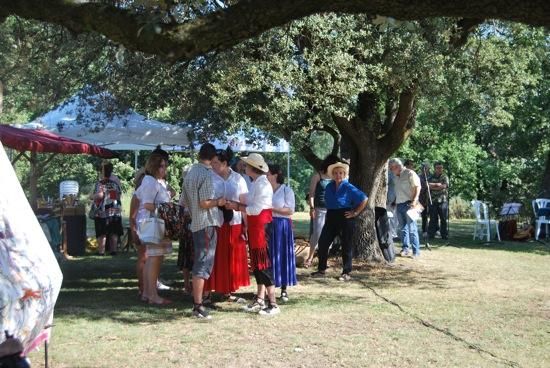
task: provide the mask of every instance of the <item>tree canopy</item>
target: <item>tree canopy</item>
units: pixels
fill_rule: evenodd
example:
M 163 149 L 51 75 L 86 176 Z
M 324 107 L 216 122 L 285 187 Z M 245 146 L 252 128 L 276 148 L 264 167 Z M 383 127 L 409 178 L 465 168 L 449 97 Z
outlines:
M 255 37 L 268 30 L 311 15 L 331 12 L 343 14 L 367 14 L 373 17 L 386 16 L 401 20 L 418 20 L 437 17 L 450 17 L 478 21 L 488 19 L 497 19 L 521 22 L 537 26 L 550 26 L 550 4 L 545 0 L 512 1 L 508 0 L 453 0 L 436 2 L 425 0 L 414 1 L 384 0 L 277 0 L 207 0 L 169 1 L 138 0 L 130 1 L 112 0 L 88 2 L 84 1 L 51 0 L 46 4 L 40 0 L 0 0 L 0 20 L 10 15 L 62 25 L 74 33 L 96 32 L 129 49 L 157 55 L 169 60 L 190 60 L 211 51 L 227 49 L 247 39 Z
M 367 244 L 362 253 L 368 259 L 376 248 L 371 218 L 373 206 L 385 203 L 385 166 L 388 158 L 398 154 L 419 160 L 444 160 L 453 174 L 453 190 L 466 198 L 495 196 L 504 188 L 526 198 L 536 190 L 533 178 L 538 178 L 550 144 L 543 133 L 548 127 L 548 33 L 543 29 L 505 22 L 484 22 L 479 18 L 433 18 L 410 21 L 397 21 L 364 14 L 339 14 L 329 12 L 298 19 L 242 42 L 235 42 L 230 50 L 223 52 L 224 44 L 187 61 L 173 61 L 188 56 L 168 57 L 162 53 L 152 56 L 123 47 L 95 33 L 77 34 L 93 28 L 77 29 L 75 34 L 61 27 L 10 17 L 3 22 L 0 43 L 4 63 L 0 64 L 6 91 L 5 114 L 37 113 L 84 86 L 110 91 L 123 103 L 161 119 L 190 121 L 200 134 L 223 135 L 237 129 L 257 127 L 292 140 L 293 146 L 314 167 L 320 162 L 319 139 L 312 139 L 319 131 L 324 133 L 325 152 L 340 152 L 351 159 L 351 180 L 365 191 L 371 199 L 367 213 L 361 220 L 356 244 Z M 184 18 L 172 22 L 188 24 L 221 11 L 231 13 L 231 7 L 259 2 L 243 1 L 232 4 L 196 1 L 191 6 L 173 14 Z M 117 5 L 129 17 L 151 17 L 151 7 L 134 8 L 140 2 L 122 2 Z M 311 169 L 300 165 L 298 186 L 303 193 Z M 164 19 L 170 3 L 157 8 L 159 21 L 168 24 L 173 21 Z M 517 144 L 526 145 L 525 154 L 517 149 Z M 51 44 L 62 40 L 61 48 L 52 48 Z M 218 6 L 230 8 L 216 11 Z M 403 146 L 409 136 L 413 139 Z

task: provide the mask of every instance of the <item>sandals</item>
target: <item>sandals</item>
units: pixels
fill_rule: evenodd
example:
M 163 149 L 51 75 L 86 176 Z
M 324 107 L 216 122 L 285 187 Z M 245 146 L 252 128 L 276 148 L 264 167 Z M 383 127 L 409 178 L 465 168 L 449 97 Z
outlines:
M 309 269 L 307 268 L 311 267 L 312 263 L 312 260 L 306 260 L 304 263 L 303 267 L 306 269 Z
M 246 304 L 246 300 L 242 298 L 233 295 L 229 295 L 228 297 L 227 295 L 227 301 L 239 304 Z
M 154 305 L 159 306 L 168 305 L 173 303 L 172 301 L 167 299 L 161 298 L 160 301 L 147 300 L 149 305 Z

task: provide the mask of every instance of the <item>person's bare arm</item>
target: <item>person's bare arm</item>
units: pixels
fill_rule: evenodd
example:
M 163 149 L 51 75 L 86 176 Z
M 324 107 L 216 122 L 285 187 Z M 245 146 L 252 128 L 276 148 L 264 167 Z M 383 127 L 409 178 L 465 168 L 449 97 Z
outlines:
M 447 188 L 447 185 L 444 183 L 429 183 L 429 186 L 431 190 L 443 190 Z
M 271 210 L 275 213 L 285 216 L 290 216 L 295 212 L 290 208 L 285 207 L 281 208 L 274 208 Z
M 204 209 L 208 209 L 216 207 L 225 206 L 226 202 L 227 201 L 223 198 L 219 198 L 217 199 L 213 199 L 200 201 L 199 203 L 200 207 Z
M 411 191 L 411 201 L 413 206 L 417 205 L 418 203 L 421 186 L 413 186 L 412 190 Z
M 321 178 L 319 173 L 315 173 L 312 177 L 310 181 L 309 192 L 308 202 L 310 209 L 310 217 L 314 217 L 315 212 L 314 211 L 314 200 L 316 187 L 319 182 Z
M 367 198 L 363 200 L 354 210 L 345 212 L 344 215 L 347 218 L 351 218 L 356 217 L 364 210 L 368 203 L 368 199 Z

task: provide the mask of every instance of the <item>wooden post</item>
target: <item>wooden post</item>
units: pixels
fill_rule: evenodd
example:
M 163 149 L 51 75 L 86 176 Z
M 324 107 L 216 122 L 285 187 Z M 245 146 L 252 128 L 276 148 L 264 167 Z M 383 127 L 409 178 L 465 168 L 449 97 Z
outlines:
M 29 187 L 30 195 L 30 204 L 34 211 L 37 207 L 37 190 L 38 174 L 39 176 L 38 169 L 37 165 L 38 161 L 36 152 L 31 152 L 30 157 Z

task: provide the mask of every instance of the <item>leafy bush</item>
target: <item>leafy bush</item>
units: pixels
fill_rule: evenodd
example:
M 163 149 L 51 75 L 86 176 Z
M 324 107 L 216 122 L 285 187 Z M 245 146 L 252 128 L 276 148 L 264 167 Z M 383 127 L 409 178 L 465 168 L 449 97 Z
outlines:
M 473 210 L 470 202 L 463 199 L 459 196 L 451 198 L 449 202 L 449 217 L 452 219 L 466 219 L 473 218 Z

